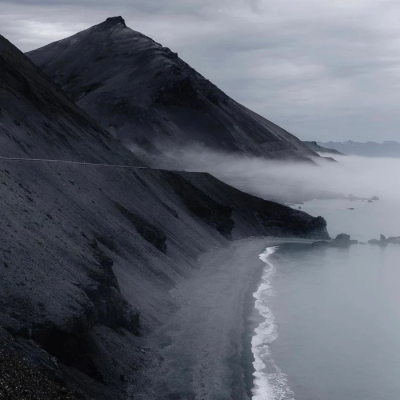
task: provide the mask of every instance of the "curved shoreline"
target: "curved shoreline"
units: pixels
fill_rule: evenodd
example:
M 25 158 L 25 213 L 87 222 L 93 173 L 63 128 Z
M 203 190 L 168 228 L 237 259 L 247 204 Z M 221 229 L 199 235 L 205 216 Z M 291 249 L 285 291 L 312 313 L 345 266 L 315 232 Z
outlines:
M 250 400 L 253 382 L 251 340 L 253 333 L 248 324 L 250 313 L 254 308 L 253 294 L 259 285 L 265 264 L 258 256 L 268 247 L 294 241 L 289 239 L 251 238 L 232 242 L 229 246 L 211 250 L 200 257 L 197 272 L 171 292 L 176 302 L 177 310 L 161 328 L 154 334 L 150 348 L 156 349 L 152 358 L 156 361 L 144 371 L 146 388 L 132 387 L 137 398 L 159 400 L 167 398 L 211 400 L 217 398 L 221 400 Z
M 245 384 L 248 397 L 252 400 L 253 396 L 254 383 L 256 370 L 254 366 L 255 358 L 253 351 L 252 341 L 255 335 L 255 331 L 265 320 L 256 306 L 256 300 L 255 295 L 263 283 L 262 279 L 267 265 L 263 260 L 263 264 L 254 272 L 253 279 L 249 286 L 245 299 L 243 314 L 244 331 L 242 335 L 243 344 L 242 345 L 243 350 L 242 357 L 242 366 L 244 373 Z M 269 239 L 265 251 L 269 248 L 276 247 L 280 248 L 282 245 L 289 244 L 293 244 L 308 245 L 314 242 L 313 240 L 303 239 Z
M 255 369 L 253 364 L 255 359 L 252 349 L 252 340 L 255 330 L 262 321 L 262 317 L 255 306 L 255 302 L 254 293 L 256 293 L 260 285 L 265 268 L 265 264 L 263 264 L 253 273 L 253 278 L 250 284 L 244 300 L 243 317 L 244 330 L 242 336 L 242 366 L 247 394 L 250 400 L 252 397 L 252 391 L 254 384 L 254 377 Z

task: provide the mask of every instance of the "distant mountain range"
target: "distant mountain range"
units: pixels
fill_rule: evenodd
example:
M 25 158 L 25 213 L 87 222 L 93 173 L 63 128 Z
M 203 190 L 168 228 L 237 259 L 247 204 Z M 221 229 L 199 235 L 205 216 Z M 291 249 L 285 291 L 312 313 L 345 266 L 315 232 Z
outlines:
M 387 141 L 380 143 L 369 141 L 364 143 L 360 142 L 349 141 L 343 142 L 336 142 L 330 141 L 328 142 L 318 142 L 317 145 L 322 147 L 338 151 L 346 155 L 355 155 L 367 157 L 400 157 L 400 143 L 393 141 Z
M 315 141 L 304 141 L 303 143 L 307 145 L 310 149 L 318 153 L 326 153 L 336 155 L 344 155 L 344 154 L 337 150 L 332 148 L 328 148 L 323 146 L 319 144 Z
M 28 57 L 66 92 L 70 99 L 89 114 L 104 128 L 127 145 L 137 146 L 155 154 L 161 151 L 199 144 L 214 150 L 239 153 L 273 159 L 307 160 L 319 156 L 297 138 L 278 126 L 236 102 L 179 58 L 176 53 L 140 33 L 128 28 L 121 17 L 112 17 L 102 23 L 68 38 L 27 53 Z

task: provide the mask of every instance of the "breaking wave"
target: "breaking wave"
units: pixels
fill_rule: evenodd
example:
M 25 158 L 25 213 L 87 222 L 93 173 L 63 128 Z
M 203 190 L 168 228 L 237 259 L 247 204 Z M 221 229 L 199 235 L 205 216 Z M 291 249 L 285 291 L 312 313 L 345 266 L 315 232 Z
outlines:
M 262 277 L 261 283 L 257 291 L 253 296 L 256 300 L 255 307 L 261 315 L 263 320 L 255 330 L 252 339 L 252 350 L 255 360 L 253 364 L 255 370 L 254 375 L 254 383 L 252 391 L 252 400 L 294 400 L 294 394 L 289 387 L 286 376 L 276 365 L 271 355 L 269 345 L 276 340 L 278 336 L 275 318 L 271 310 L 268 306 L 268 300 L 273 295 L 273 291 L 271 281 L 276 271 L 274 266 L 269 259 L 272 254 L 277 250 L 277 247 L 270 247 L 258 257 L 266 264 Z

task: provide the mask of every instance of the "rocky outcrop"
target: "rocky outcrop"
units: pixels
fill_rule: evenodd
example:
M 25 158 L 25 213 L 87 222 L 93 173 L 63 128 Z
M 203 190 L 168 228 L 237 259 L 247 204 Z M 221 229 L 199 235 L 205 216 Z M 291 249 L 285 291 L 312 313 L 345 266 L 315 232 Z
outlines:
M 288 132 L 237 103 L 179 58 L 177 54 L 140 33 L 127 28 L 121 17 L 115 17 L 66 39 L 48 45 L 27 54 L 46 74 L 62 87 L 74 102 L 87 112 L 105 129 L 110 131 L 126 144 L 159 154 L 160 150 L 198 145 L 221 151 L 239 153 L 273 159 L 307 160 L 311 157 L 319 157 L 314 151 Z
M 351 239 L 350 235 L 344 234 L 343 233 L 338 235 L 337 236 L 331 243 L 332 246 L 339 247 L 345 247 L 349 246 L 353 244 L 358 244 L 358 241 L 356 240 L 351 240 Z
M 204 192 L 221 207 L 222 204 L 232 210 L 231 218 L 229 218 L 229 209 L 219 217 L 220 224 L 227 225 L 231 232 L 231 236 L 235 239 L 244 237 L 239 232 L 253 232 L 249 236 L 259 235 L 285 237 L 301 237 L 325 239 L 329 239 L 326 222 L 322 217 L 312 217 L 304 212 L 290 208 L 274 202 L 264 200 L 240 191 L 233 188 L 228 185 L 217 180 L 209 174 L 180 172 L 179 175 L 190 182 L 197 188 Z M 216 183 L 217 181 L 219 190 L 216 190 Z M 253 230 L 256 225 L 258 233 Z M 232 225 L 231 219 L 234 223 L 234 228 Z M 219 212 L 220 208 L 215 209 Z
M 321 241 L 315 242 L 311 245 L 314 247 L 351 247 L 349 246 L 360 243 L 356 240 L 351 240 L 351 236 L 343 233 L 338 235 L 337 236 L 334 240 L 328 241 Z

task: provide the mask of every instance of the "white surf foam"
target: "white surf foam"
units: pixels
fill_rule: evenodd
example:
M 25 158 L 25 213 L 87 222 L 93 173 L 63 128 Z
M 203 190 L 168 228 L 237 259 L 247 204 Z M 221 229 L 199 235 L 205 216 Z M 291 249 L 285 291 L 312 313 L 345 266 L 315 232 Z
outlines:
M 252 350 L 255 360 L 253 364 L 255 370 L 254 375 L 254 385 L 252 391 L 252 400 L 294 400 L 294 394 L 289 387 L 286 375 L 276 366 L 270 352 L 269 346 L 278 336 L 275 318 L 271 310 L 268 306 L 268 299 L 273 295 L 273 291 L 271 283 L 272 278 L 276 272 L 274 265 L 269 260 L 270 256 L 276 251 L 277 247 L 268 247 L 264 253 L 260 254 L 259 258 L 266 264 L 261 283 L 257 291 L 253 296 L 256 300 L 255 307 L 262 316 L 264 320 L 254 331 L 254 335 L 252 339 Z

